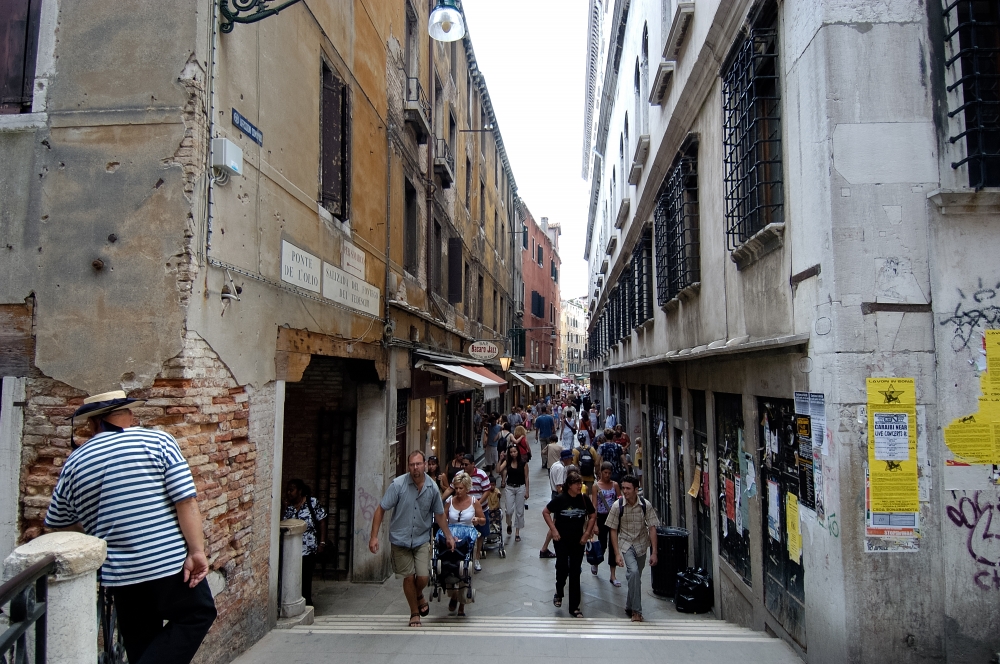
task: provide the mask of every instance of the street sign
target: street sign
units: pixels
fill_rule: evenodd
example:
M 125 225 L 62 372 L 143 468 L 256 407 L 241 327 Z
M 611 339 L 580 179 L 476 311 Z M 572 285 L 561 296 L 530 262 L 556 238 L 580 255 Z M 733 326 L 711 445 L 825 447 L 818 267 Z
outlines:
M 501 352 L 498 345 L 490 341 L 475 341 L 469 348 L 469 352 L 472 357 L 479 360 L 489 360 L 494 358 Z

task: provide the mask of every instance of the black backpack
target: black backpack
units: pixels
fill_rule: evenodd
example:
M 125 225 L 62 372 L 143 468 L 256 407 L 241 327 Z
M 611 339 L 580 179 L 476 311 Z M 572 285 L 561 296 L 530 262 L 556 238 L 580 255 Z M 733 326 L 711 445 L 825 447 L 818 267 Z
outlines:
M 595 466 L 595 461 L 590 448 L 589 446 L 580 448 L 579 465 L 580 475 L 590 477 L 594 476 Z

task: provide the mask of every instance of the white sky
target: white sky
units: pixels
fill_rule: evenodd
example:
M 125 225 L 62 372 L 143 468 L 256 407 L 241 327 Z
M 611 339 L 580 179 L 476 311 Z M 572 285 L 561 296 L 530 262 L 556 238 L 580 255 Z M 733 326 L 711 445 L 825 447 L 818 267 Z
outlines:
M 463 7 L 479 67 L 485 78 L 520 195 L 537 221 L 543 216 L 561 224 L 560 255 L 562 266 L 560 281 L 562 299 L 587 295 L 588 269 L 584 254 L 589 191 L 588 183 L 581 178 L 588 4 L 585 0 L 535 0 L 526 3 L 507 0 L 463 0 Z

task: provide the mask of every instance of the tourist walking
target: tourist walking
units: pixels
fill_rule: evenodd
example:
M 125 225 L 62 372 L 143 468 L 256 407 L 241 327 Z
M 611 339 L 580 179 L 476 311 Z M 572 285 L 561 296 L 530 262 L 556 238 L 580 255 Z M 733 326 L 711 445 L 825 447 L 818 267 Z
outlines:
M 118 624 L 129 662 L 137 664 L 191 662 L 218 613 L 206 577 L 210 568 L 204 546 L 204 527 L 190 468 L 175 439 L 166 432 L 135 426 L 132 410 L 145 402 L 129 398 L 123 390 L 89 396 L 70 418 L 87 417 L 91 437 L 69 455 L 64 463 L 45 518 L 45 525 L 54 529 L 76 529 L 107 542 L 107 556 L 100 570 L 101 584 L 109 588 L 117 608 Z
M 563 448 L 557 435 L 554 434 L 549 436 L 547 444 L 543 447 L 541 452 L 542 456 L 542 467 L 548 471 L 554 463 L 558 462 Z
M 527 463 L 522 460 L 519 445 L 512 445 L 509 449 L 506 457 L 499 466 L 499 473 L 501 477 L 501 487 L 503 491 L 507 532 L 508 536 L 513 531 L 515 535 L 515 542 L 521 542 L 520 531 L 525 525 L 524 513 L 525 509 L 525 502 L 529 497 L 529 478 L 530 474 L 526 472 Z
M 549 528 L 549 532 L 554 542 L 556 557 L 556 583 L 553 605 L 561 608 L 567 579 L 569 583 L 569 612 L 573 617 L 582 618 L 583 614 L 580 608 L 581 597 L 580 580 L 581 568 L 586 543 L 593 532 L 595 525 L 595 509 L 589 498 L 581 493 L 582 479 L 577 472 L 569 472 L 564 483 L 564 491 L 557 497 L 550 501 L 543 511 L 543 516 Z
M 624 477 L 626 469 L 626 461 L 624 451 L 620 445 L 612 439 L 614 432 L 610 429 L 605 429 L 605 435 L 607 440 L 598 447 L 597 450 L 602 462 L 607 462 L 611 463 L 613 468 L 612 475 L 612 480 L 620 483 L 621 478 Z
M 455 477 L 452 484 L 453 495 L 446 502 L 449 529 L 459 526 L 470 528 L 469 535 L 478 539 L 478 527 L 486 523 L 486 517 L 481 503 L 474 497 L 469 494 L 473 485 L 472 478 L 462 470 Z M 457 611 L 457 616 L 464 617 L 466 604 L 471 601 L 465 591 L 461 588 L 461 584 L 455 584 L 454 588 L 447 589 L 447 593 L 450 598 L 448 609 L 450 613 Z
M 543 446 L 546 444 L 549 438 L 554 432 L 555 424 L 555 420 L 549 413 L 548 407 L 544 406 L 539 406 L 540 413 L 536 418 L 533 425 L 536 442 Z
M 431 455 L 427 457 L 426 464 L 426 472 L 435 482 L 439 489 L 442 493 L 448 485 L 448 479 L 446 474 L 441 470 L 437 456 Z
M 609 529 L 606 524 L 610 508 L 621 495 L 619 484 L 611 479 L 613 468 L 611 462 L 602 462 L 598 481 L 594 485 L 591 491 L 591 497 L 596 509 L 596 520 L 598 531 L 598 536 L 602 550 L 606 554 L 610 571 L 610 583 L 616 587 L 621 587 L 621 583 L 616 578 L 616 556 L 610 548 Z M 591 571 L 593 575 L 598 575 L 598 565 L 591 565 Z
M 614 429 L 618 424 L 617 419 L 613 412 L 612 408 L 606 408 L 605 428 L 609 428 Z
M 568 408 L 563 411 L 559 436 L 564 450 L 572 450 L 575 446 L 575 442 L 578 430 L 577 418 L 572 408 Z
M 408 455 L 408 473 L 396 477 L 386 491 L 373 515 L 369 547 L 371 554 L 377 554 L 379 550 L 378 534 L 385 512 L 392 510 L 392 515 L 389 527 L 392 567 L 397 578 L 403 578 L 403 589 L 410 611 L 409 627 L 420 627 L 420 618 L 429 614 L 429 605 L 422 593 L 429 579 L 432 522 L 436 522 L 445 534 L 447 546 L 454 550 L 455 541 L 448 527 L 441 496 L 433 479 L 427 475 L 424 453 L 416 449 Z
M 482 441 L 485 455 L 484 464 L 488 467 L 495 467 L 498 462 L 498 447 L 500 439 L 503 435 L 503 427 L 497 417 L 491 416 L 487 426 L 485 427 Z
M 562 494 L 567 473 L 567 468 L 572 462 L 572 450 L 561 449 L 559 460 L 551 464 L 549 468 L 550 500 L 553 500 Z M 539 554 L 539 558 L 555 558 L 556 554 L 549 549 L 549 544 L 552 540 L 551 530 L 546 532 L 546 537 L 543 546 L 540 550 Z
M 306 528 L 302 535 L 302 575 L 301 592 L 307 606 L 314 606 L 312 596 L 312 578 L 318 556 L 326 552 L 327 540 L 327 512 L 315 497 L 311 497 L 309 487 L 300 479 L 292 479 L 287 484 L 285 496 L 285 508 L 282 515 L 282 519 L 299 519 L 305 522 Z
M 649 559 L 651 567 L 657 565 L 657 545 L 656 528 L 659 523 L 654 507 L 646 500 L 638 496 L 638 481 L 635 476 L 627 475 L 621 479 L 622 496 L 612 507 L 605 523 L 609 530 L 618 565 L 625 567 L 628 589 L 625 612 L 635 622 L 643 622 L 641 599 L 642 591 L 641 575 L 645 564 L 646 554 L 650 553 Z

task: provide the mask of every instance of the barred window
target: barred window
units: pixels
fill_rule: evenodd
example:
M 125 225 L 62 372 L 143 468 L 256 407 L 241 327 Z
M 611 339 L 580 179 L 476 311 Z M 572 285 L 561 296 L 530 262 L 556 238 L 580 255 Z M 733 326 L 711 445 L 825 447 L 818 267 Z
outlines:
M 632 257 L 633 275 L 633 285 L 636 299 L 635 306 L 637 325 L 644 323 L 653 317 L 652 252 L 652 230 L 647 228 L 634 249 Z
M 691 141 L 678 155 L 661 189 L 654 214 L 656 245 L 657 297 L 658 304 L 662 305 L 676 297 L 684 289 L 700 280 L 698 179 L 697 174 L 697 142 Z
M 951 103 L 949 118 L 959 117 L 964 123 L 964 128 L 950 139 L 951 144 L 963 140 L 966 150 L 965 157 L 951 164 L 954 169 L 968 163 L 969 186 L 976 189 L 992 186 L 1000 186 L 1000 7 L 995 0 L 952 0 L 944 10 L 947 34 L 945 39 L 950 51 L 945 65 L 954 71 L 953 81 L 948 87 L 948 93 L 959 101 Z
M 769 224 L 783 222 L 783 198 L 780 123 L 780 90 L 778 74 L 778 43 L 777 14 L 773 6 L 755 20 L 743 40 L 736 45 L 724 68 L 723 87 L 724 196 L 728 249 L 734 250 Z
M 620 289 L 624 294 L 624 307 L 626 315 L 626 327 L 624 336 L 629 336 L 632 330 L 638 325 L 636 301 L 636 294 L 634 280 L 634 263 L 630 263 L 623 271 L 620 280 Z

